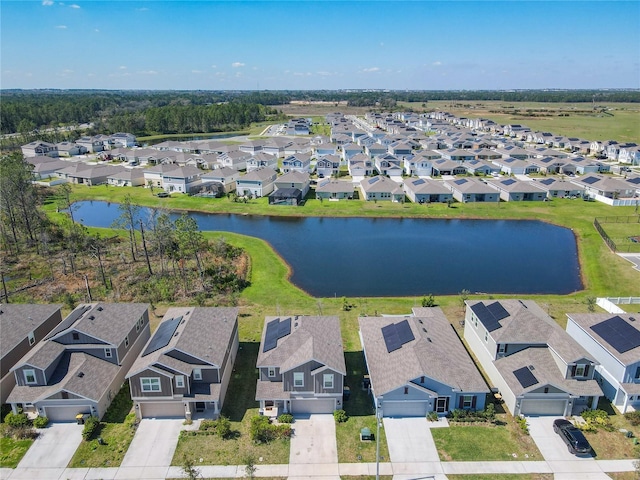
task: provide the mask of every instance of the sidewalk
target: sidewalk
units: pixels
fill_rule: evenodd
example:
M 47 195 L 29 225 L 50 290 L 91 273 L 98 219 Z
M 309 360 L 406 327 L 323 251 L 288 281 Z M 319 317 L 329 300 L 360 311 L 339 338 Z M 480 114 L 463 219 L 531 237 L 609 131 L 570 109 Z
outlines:
M 593 462 L 583 462 L 576 460 L 566 461 L 450 462 L 380 463 L 380 475 L 409 476 L 432 476 L 436 479 L 443 479 L 450 474 L 504 474 L 557 473 L 567 478 L 571 475 L 579 474 L 583 478 L 597 479 L 608 478 L 603 472 L 634 471 L 633 460 L 597 460 Z M 38 468 L 0 469 L 0 478 L 14 480 L 131 480 L 135 479 L 160 480 L 183 477 L 181 467 L 121 467 L 119 468 L 79 468 L 73 469 L 51 468 Z M 299 479 L 308 478 L 337 480 L 341 476 L 374 476 L 376 472 L 376 463 L 340 463 L 342 464 L 274 465 L 258 465 L 255 477 L 289 477 Z M 244 466 L 203 466 L 198 467 L 203 478 L 245 478 Z

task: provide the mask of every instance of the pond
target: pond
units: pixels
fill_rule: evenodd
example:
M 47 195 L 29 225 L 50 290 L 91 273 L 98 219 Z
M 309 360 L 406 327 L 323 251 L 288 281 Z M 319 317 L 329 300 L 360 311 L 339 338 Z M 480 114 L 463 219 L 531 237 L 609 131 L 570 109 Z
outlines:
M 566 294 L 582 289 L 576 242 L 572 230 L 538 221 L 444 219 L 283 217 L 224 214 L 190 213 L 203 231 L 227 231 L 257 237 L 267 241 L 292 268 L 291 282 L 315 297 L 345 296 L 353 297 L 409 296 L 456 294 L 465 289 L 472 292 L 518 294 Z M 117 204 L 93 201 L 75 203 L 73 216 L 88 226 L 109 228 L 119 214 Z M 149 214 L 143 210 L 142 219 Z

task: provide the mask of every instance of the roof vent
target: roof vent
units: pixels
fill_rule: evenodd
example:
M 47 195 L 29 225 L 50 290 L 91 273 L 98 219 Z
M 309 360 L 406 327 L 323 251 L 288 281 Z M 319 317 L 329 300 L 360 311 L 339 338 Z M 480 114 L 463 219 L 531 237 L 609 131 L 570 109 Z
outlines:
M 92 315 L 88 317 L 90 321 L 91 320 L 95 320 L 95 316 Z
M 432 343 L 432 339 L 429 337 L 427 337 L 427 340 L 431 343 Z
M 629 319 L 631 322 L 635 322 L 637 320 L 633 317 L 629 317 Z M 1 310 L 0 313 L 2 313 Z
M 423 326 L 422 330 L 426 333 L 427 333 L 426 327 L 425 329 Z
M 423 324 L 423 321 L 420 319 L 418 319 L 418 322 L 421 324 Z
M 533 365 L 529 365 L 528 367 L 530 371 L 531 369 L 531 371 L 535 370 L 535 369 Z
M 77 377 L 82 378 L 84 377 L 84 371 L 83 373 L 82 371 L 78 373 L 77 376 Z
M 98 311 L 103 311 L 103 307 L 99 306 L 97 308 Z
M 177 337 L 179 334 L 179 332 L 177 332 L 172 336 Z

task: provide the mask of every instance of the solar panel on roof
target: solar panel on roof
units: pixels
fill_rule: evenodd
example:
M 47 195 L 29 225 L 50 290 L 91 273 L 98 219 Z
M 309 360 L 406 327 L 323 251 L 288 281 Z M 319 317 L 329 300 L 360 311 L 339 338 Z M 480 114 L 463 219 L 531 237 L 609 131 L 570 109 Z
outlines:
M 70 313 L 68 317 L 59 324 L 46 338 L 47 339 L 51 338 L 61 332 L 65 330 L 75 323 L 78 319 L 84 315 L 87 311 L 91 310 L 92 306 L 85 306 L 83 307 L 79 307 L 75 310 Z
M 549 179 L 545 179 L 539 182 L 546 185 L 550 185 L 555 182 L 555 180 L 550 178 Z
M 180 323 L 183 317 L 176 317 L 178 318 L 173 318 L 166 321 L 161 324 L 156 331 L 149 344 L 142 354 L 143 357 L 158 350 L 167 346 Z
M 277 318 L 267 323 L 264 342 L 263 345 L 263 353 L 273 349 L 277 346 L 278 335 L 279 331 L 279 319 Z
M 538 383 L 537 379 L 528 367 L 523 367 L 519 369 L 512 372 L 513 373 L 523 388 L 527 388 Z
M 504 185 L 511 185 L 517 182 L 513 179 L 508 179 L 501 182 Z
M 630 183 L 635 184 L 637 185 L 640 184 L 640 177 L 637 177 L 635 178 L 630 179 L 626 180 Z
M 395 325 L 398 336 L 402 345 L 411 341 L 415 339 L 408 321 L 404 319 L 403 321 Z
M 616 316 L 592 326 L 591 329 L 620 353 L 624 353 L 640 346 L 640 331 L 619 316 Z
M 596 177 L 588 177 L 584 179 L 583 178 L 583 183 L 587 183 L 587 184 L 591 185 L 601 180 Z
M 460 180 L 455 180 L 454 183 L 458 185 L 461 185 L 467 182 L 467 180 L 465 179 L 458 179 Z
M 288 317 L 287 319 L 281 320 L 278 326 L 278 339 L 282 338 L 290 334 L 291 330 L 291 317 Z
M 394 324 L 390 324 L 382 328 L 382 333 L 388 353 L 390 353 L 401 348 L 402 344 L 401 343 Z
M 487 310 L 493 315 L 497 322 L 509 316 L 510 315 L 505 308 L 501 305 L 499 301 L 497 301 L 487 306 Z
M 472 310 L 480 321 L 490 333 L 495 330 L 502 327 L 492 314 L 483 303 L 479 302 L 471 307 Z
M 368 181 L 369 184 L 373 184 L 377 182 L 378 180 L 379 182 L 379 177 L 375 177 L 373 178 Z
M 420 185 L 425 183 L 425 180 L 424 179 L 420 179 L 415 181 L 412 183 L 415 185 Z

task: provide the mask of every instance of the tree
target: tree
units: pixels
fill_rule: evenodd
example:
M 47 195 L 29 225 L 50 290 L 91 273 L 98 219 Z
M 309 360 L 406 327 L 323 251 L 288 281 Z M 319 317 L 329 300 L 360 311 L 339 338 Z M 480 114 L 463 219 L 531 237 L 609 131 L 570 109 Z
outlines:
M 202 232 L 200 232 L 196 221 L 185 212 L 174 222 L 175 228 L 175 236 L 181 259 L 192 256 L 195 259 L 198 272 L 201 279 L 203 278 L 203 270 L 200 258 L 200 252 L 205 244 L 205 241 Z
M 423 297 L 422 302 L 422 307 L 433 307 L 437 304 L 435 304 L 435 300 L 433 294 L 429 294 L 429 296 L 427 297 Z
M 129 235 L 131 254 L 133 262 L 136 262 L 137 242 L 136 244 L 135 233 L 136 227 L 140 210 L 139 206 L 134 204 L 130 194 L 126 194 L 124 198 L 123 203 L 118 206 L 118 210 L 120 214 L 113 223 L 113 228 L 120 228 L 128 231 Z
M 151 249 L 160 257 L 161 273 L 164 274 L 166 267 L 166 260 L 170 257 L 176 246 L 174 231 L 174 225 L 169 215 L 165 212 L 155 209 L 151 211 L 148 223 L 150 230 L 150 239 Z
M 254 457 L 251 455 L 247 455 L 247 456 L 244 461 L 245 465 L 244 469 L 245 473 L 245 476 L 251 480 L 255 479 L 255 474 L 257 470 Z
M 597 299 L 593 296 L 589 296 L 586 298 L 587 308 L 590 313 L 591 313 L 595 312 L 595 308 L 597 304 Z
M 201 473 L 199 469 L 195 467 L 195 462 L 190 458 L 185 455 L 183 458 L 181 469 L 183 474 L 190 480 L 195 480 L 201 477 Z
M 465 303 L 468 299 L 470 294 L 470 290 L 464 289 L 459 292 L 460 302 L 462 309 L 464 310 L 466 306 L 466 303 Z

